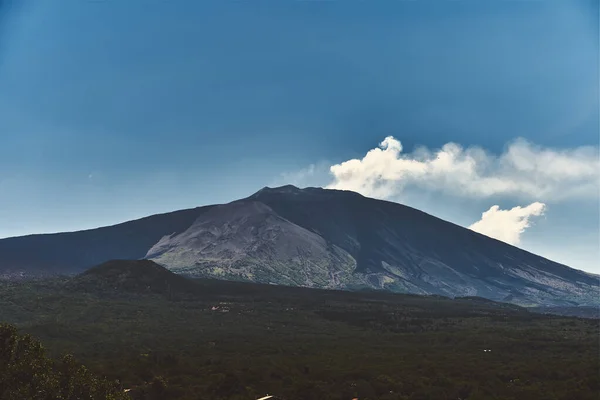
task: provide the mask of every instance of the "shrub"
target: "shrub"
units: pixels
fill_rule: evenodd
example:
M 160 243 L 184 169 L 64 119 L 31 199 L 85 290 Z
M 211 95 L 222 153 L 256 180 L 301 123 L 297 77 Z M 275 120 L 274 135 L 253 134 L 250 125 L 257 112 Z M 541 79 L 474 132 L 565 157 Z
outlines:
M 129 398 L 123 391 L 116 382 L 111 382 L 97 377 L 92 374 L 83 366 L 75 362 L 72 356 L 68 355 L 56 362 L 46 357 L 45 350 L 39 341 L 28 335 L 20 335 L 15 327 L 7 324 L 0 324 L 0 400 L 21 400 L 25 399 L 38 400 L 77 400 L 81 399 L 98 400 L 125 400 Z

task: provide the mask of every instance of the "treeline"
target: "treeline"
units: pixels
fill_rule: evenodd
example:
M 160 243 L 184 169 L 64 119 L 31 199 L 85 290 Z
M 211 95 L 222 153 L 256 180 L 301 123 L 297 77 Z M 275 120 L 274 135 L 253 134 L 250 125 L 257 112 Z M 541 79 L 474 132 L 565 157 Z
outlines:
M 88 371 L 86 367 L 76 362 L 72 356 L 66 355 L 58 361 L 52 360 L 46 356 L 45 350 L 41 343 L 28 334 L 20 335 L 15 327 L 7 324 L 0 324 L 0 400 L 78 400 L 82 399 L 99 400 L 129 400 L 130 398 L 124 391 L 117 382 L 112 382 L 98 377 Z

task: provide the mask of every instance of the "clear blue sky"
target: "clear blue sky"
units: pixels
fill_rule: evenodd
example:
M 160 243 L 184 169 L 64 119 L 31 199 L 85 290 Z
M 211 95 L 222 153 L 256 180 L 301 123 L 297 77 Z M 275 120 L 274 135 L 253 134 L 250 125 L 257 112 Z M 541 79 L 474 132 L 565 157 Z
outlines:
M 326 167 L 353 158 L 361 158 L 389 134 L 402 141 L 406 153 L 418 145 L 434 150 L 449 142 L 480 147 L 493 154 L 502 154 L 512 140 L 521 136 L 538 146 L 558 151 L 586 146 L 599 147 L 598 57 L 598 1 L 290 1 L 92 1 L 70 0 L 17 2 L 0 0 L 0 237 L 87 228 L 110 224 L 154 213 L 237 199 L 278 181 L 314 163 L 322 173 L 311 174 L 303 184 L 326 185 L 331 180 Z M 523 247 L 576 267 L 599 272 L 598 197 L 556 202 L 549 198 L 525 200 L 507 197 L 481 199 L 435 196 L 415 192 L 404 198 L 412 205 L 466 226 L 476 221 L 493 203 L 507 209 L 537 200 L 549 205 L 545 216 L 523 234 Z

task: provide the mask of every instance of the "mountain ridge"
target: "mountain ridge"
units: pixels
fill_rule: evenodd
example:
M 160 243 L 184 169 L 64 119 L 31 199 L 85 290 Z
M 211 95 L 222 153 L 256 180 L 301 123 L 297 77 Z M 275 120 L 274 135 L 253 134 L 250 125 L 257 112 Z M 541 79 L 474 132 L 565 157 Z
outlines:
M 277 192 L 280 188 L 292 187 L 300 191 L 305 190 L 325 190 L 335 192 L 346 193 L 359 196 L 365 198 L 378 202 L 394 205 L 401 205 L 406 208 L 410 209 L 427 216 L 435 219 L 442 223 L 450 225 L 467 230 L 474 235 L 484 237 L 485 239 L 492 240 L 502 245 L 511 247 L 527 254 L 538 257 L 553 263 L 562 265 L 571 269 L 600 278 L 600 274 L 596 274 L 572 267 L 531 252 L 527 250 L 492 237 L 469 229 L 455 223 L 443 219 L 434 215 L 410 206 L 383 199 L 369 198 L 353 191 L 336 189 L 326 189 L 318 187 L 307 187 L 301 189 L 293 185 L 285 185 L 285 186 L 273 188 L 267 186 L 250 196 L 244 199 L 236 200 L 237 201 L 241 201 L 252 198 L 260 193 L 264 191 L 273 191 Z
M 0 276 L 21 273 L 28 275 L 74 274 L 112 259 L 138 259 L 143 257 L 148 248 L 167 232 L 171 233 L 184 231 L 203 212 L 213 206 L 209 205 L 153 215 L 104 227 L 67 232 L 37 234 L 0 239 Z
M 0 274 L 12 271 L 76 273 L 111 259 L 149 259 L 175 272 L 191 276 L 287 285 L 340 289 L 373 288 L 405 293 L 436 294 L 453 297 L 475 296 L 527 305 L 581 305 L 597 304 L 594 298 L 599 286 L 598 277 L 550 260 L 436 217 L 414 208 L 387 201 L 368 198 L 355 192 L 317 188 L 297 188 L 293 184 L 275 188 L 265 187 L 250 196 L 224 204 L 207 206 L 156 215 L 107 227 L 77 232 L 31 236 L 0 240 Z

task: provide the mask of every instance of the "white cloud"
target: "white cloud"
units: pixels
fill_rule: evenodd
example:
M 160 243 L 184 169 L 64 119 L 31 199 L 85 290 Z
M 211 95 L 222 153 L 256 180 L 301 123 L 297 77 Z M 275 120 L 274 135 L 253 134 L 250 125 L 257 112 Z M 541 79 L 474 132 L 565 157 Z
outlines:
M 401 142 L 390 135 L 378 147 L 371 150 L 361 159 L 354 159 L 329 167 L 334 180 L 326 187 L 336 189 L 353 190 L 372 197 L 389 198 L 396 196 L 407 186 L 414 186 L 424 189 L 443 192 L 458 196 L 485 198 L 497 195 L 510 195 L 525 199 L 559 201 L 576 198 L 597 198 L 599 194 L 600 166 L 597 147 L 582 147 L 571 149 L 557 149 L 543 148 L 521 139 L 511 142 L 500 156 L 493 155 L 479 147 L 464 148 L 454 143 L 447 143 L 440 149 L 433 151 L 426 148 L 420 148 L 411 153 L 403 154 Z
M 497 239 L 513 245 L 519 245 L 521 235 L 530 225 L 530 217 L 543 215 L 546 208 L 545 203 L 535 202 L 525 207 L 518 206 L 508 210 L 501 210 L 498 205 L 492 206 L 489 210 L 483 213 L 480 220 L 469 226 L 471 230 Z

